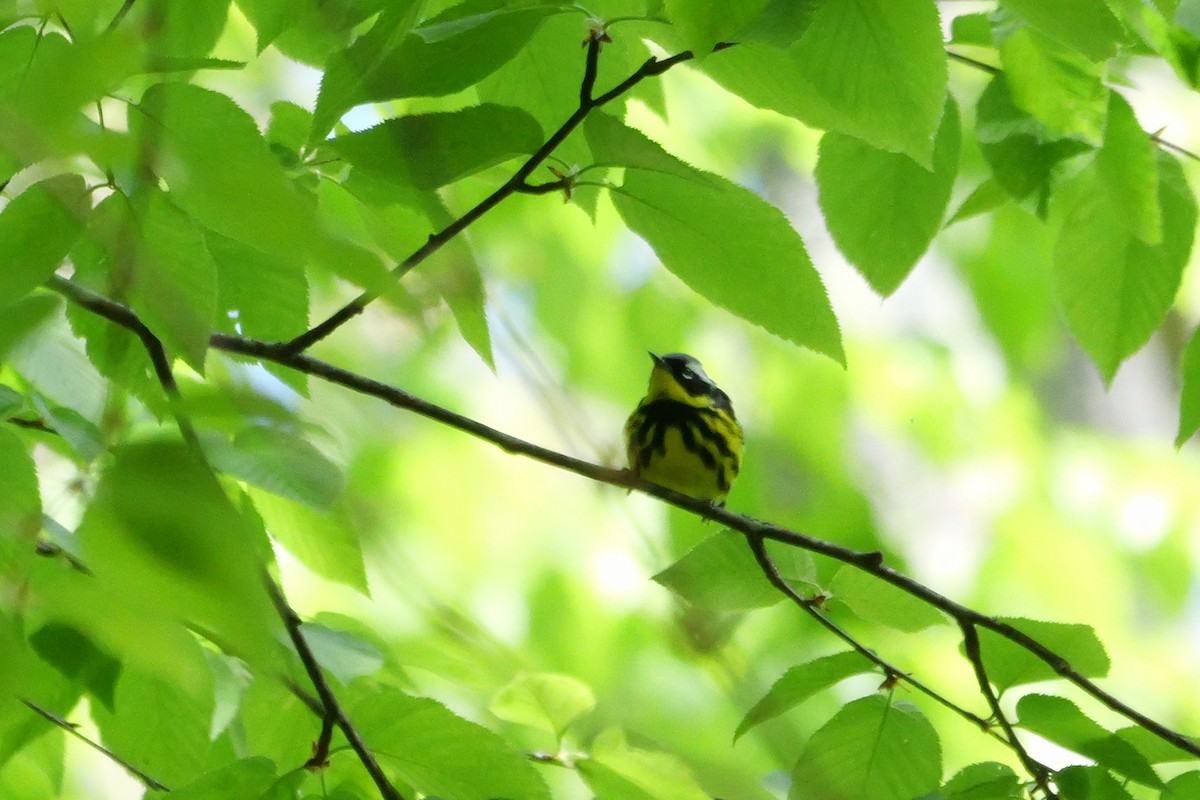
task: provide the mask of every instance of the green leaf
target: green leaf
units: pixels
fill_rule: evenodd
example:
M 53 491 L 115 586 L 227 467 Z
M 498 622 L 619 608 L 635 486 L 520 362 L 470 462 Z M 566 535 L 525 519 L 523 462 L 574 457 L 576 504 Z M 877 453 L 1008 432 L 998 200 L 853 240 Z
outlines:
M 1200 796 L 1200 772 L 1194 771 L 1179 775 L 1167 782 L 1165 789 L 1160 800 L 1186 800 Z
M 75 410 L 50 403 L 38 394 L 32 400 L 38 412 L 67 443 L 83 463 L 90 463 L 102 454 L 105 449 L 102 434 L 96 425 Z
M 329 146 L 353 166 L 380 178 L 422 190 L 432 190 L 505 161 L 517 155 L 533 153 L 543 142 L 541 126 L 522 109 L 490 104 L 484 104 L 452 112 L 417 115 L 390 119 L 365 131 L 341 135 L 330 141 Z
M 705 174 L 670 154 L 639 131 L 627 126 L 618 118 L 598 110 L 588 115 L 583 125 L 588 143 L 596 159 L 596 165 L 606 167 L 625 167 L 657 172 L 708 184 Z
M 522 672 L 498 690 L 487 707 L 498 718 L 547 731 L 560 740 L 571 724 L 594 709 L 596 705 L 596 698 L 588 685 L 567 675 L 541 672 Z
M 628 170 L 623 187 L 613 194 L 613 201 L 626 224 L 653 247 L 665 266 L 685 283 L 708 300 L 781 337 L 845 363 L 840 332 L 821 279 L 813 267 L 803 242 L 782 213 L 752 192 L 712 174 L 696 170 L 697 181 L 647 170 Z
M 906 154 L 927 168 L 933 156 L 933 141 L 946 104 L 947 68 L 937 8 L 923 0 L 827 0 L 817 9 L 804 33 L 792 49 L 801 78 L 809 82 L 834 119 L 829 128 L 855 137 L 882 149 Z
M 327 579 L 352 587 L 364 594 L 369 593 L 360 541 L 348 513 L 340 504 L 322 512 L 285 498 L 250 489 L 250 495 L 271 536 L 315 573 Z
M 702 58 L 709 53 L 717 42 L 732 40 L 750 23 L 761 14 L 768 0 L 746 0 L 742 2 L 731 3 L 720 0 L 665 0 L 666 15 L 681 32 L 686 48 Z
M 1127 37 L 1123 27 L 1104 0 L 1003 0 L 1003 4 L 1044 33 L 1073 48 L 1093 61 L 1103 61 L 1115 55 L 1119 44 Z
M 941 775 L 941 747 L 936 731 L 918 709 L 906 703 L 893 704 L 883 696 L 868 696 L 848 703 L 809 739 L 793 772 L 791 800 L 804 800 L 811 797 L 832 798 L 870 798 L 874 800 L 910 800 L 938 789 Z
M 1107 192 L 1096 168 L 1086 171 L 1073 184 L 1073 195 L 1067 206 L 1055 250 L 1054 264 L 1058 293 L 1071 331 L 1096 365 L 1106 383 L 1111 381 L 1122 361 L 1141 347 L 1163 320 L 1173 300 L 1192 247 L 1197 215 L 1196 203 L 1177 160 L 1167 154 L 1158 153 L 1158 192 L 1162 215 L 1163 241 L 1158 245 L 1147 244 L 1130 233 L 1127 218 L 1136 211 Z
M 917 632 L 934 625 L 946 624 L 947 619 L 940 611 L 924 601 L 909 594 L 901 589 L 857 568 L 847 565 L 837 571 L 828 587 L 832 602 L 843 604 L 859 617 L 907 632 Z
M 25 399 L 23 395 L 6 385 L 0 384 L 0 420 L 7 420 L 11 418 L 16 414 L 24 407 Z
M 29 638 L 29 643 L 38 655 L 67 678 L 81 687 L 111 710 L 114 708 L 114 696 L 116 683 L 121 670 L 121 663 L 99 648 L 84 634 L 72 627 L 54 621 L 37 630 Z
M 179 209 L 162 193 L 152 190 L 135 202 L 134 217 L 128 221 L 130 235 L 139 235 L 128 302 L 149 329 L 159 337 L 170 352 L 178 353 L 199 372 L 203 372 L 209 338 L 213 329 L 217 300 L 216 267 L 206 247 L 203 233 L 188 215 Z
M 242 661 L 236 657 L 205 649 L 204 655 L 213 680 L 213 694 L 214 706 L 209 729 L 209 738 L 214 740 L 230 727 L 238 718 L 242 698 L 251 679 L 251 674 Z
M 772 685 L 768 693 L 753 706 L 738 725 L 734 735 L 734 742 L 752 728 L 795 707 L 817 693 L 848 677 L 872 671 L 875 666 L 858 652 L 846 651 L 822 657 L 790 668 Z
M 0 474 L 5 477 L 0 483 L 0 539 L 0 575 L 6 572 L 10 555 L 8 550 L 11 545 L 32 552 L 35 538 L 42 527 L 42 507 L 35 464 L 30 454 L 18 436 L 6 428 L 0 428 Z
M 811 22 L 812 16 L 821 4 L 822 0 L 768 0 L 760 15 L 738 34 L 737 40 L 740 44 L 755 41 L 767 43 L 779 48 L 786 48 L 793 44 L 803 33 Z
M 1132 796 L 1114 777 L 1101 767 L 1087 766 L 1069 766 L 1056 773 L 1055 781 L 1060 791 L 1060 800 L 1133 800 Z
M 167 793 L 147 792 L 146 798 L 168 797 L 172 800 L 260 800 L 276 781 L 274 762 L 261 756 L 244 759 L 203 774 L 186 784 Z
M 319 664 L 345 686 L 356 678 L 373 674 L 383 667 L 384 661 L 382 653 L 371 643 L 349 632 L 331 628 L 321 624 L 311 622 L 302 624 L 301 629 Z
M 1163 221 L 1159 198 L 1156 158 L 1157 149 L 1139 123 L 1127 101 L 1114 91 L 1110 96 L 1104 142 L 1096 157 L 1095 164 L 1102 187 L 1107 193 L 1112 205 L 1125 211 L 1120 220 L 1133 236 L 1148 244 L 1159 244 L 1163 237 Z
M 885 296 L 894 292 L 928 248 L 941 223 L 957 173 L 961 132 L 957 107 L 952 100 L 948 102 L 934 148 L 931 173 L 907 156 L 880 150 L 860 140 L 833 131 L 822 137 L 815 175 L 820 193 L 820 204 L 827 225 L 839 249 L 878 292 Z
M 965 221 L 980 215 L 992 212 L 1000 208 L 1010 201 L 1009 195 L 1006 189 L 994 178 L 988 178 L 974 189 L 949 218 L 944 227 L 949 227 L 957 222 Z
M 628 744 L 623 733 L 617 729 L 607 729 L 596 737 L 592 744 L 590 756 L 576 763 L 580 775 L 596 797 L 626 800 L 710 800 L 711 796 L 700 787 L 686 765 L 675 756 L 667 753 L 637 748 Z
M 1088 717 L 1071 701 L 1062 697 L 1029 693 L 1017 702 L 1016 710 L 1021 727 L 1045 738 L 1052 742 L 1093 760 L 1099 765 L 1148 786 L 1161 787 L 1162 783 L 1147 759 L 1132 746 Z
M 1040 621 L 1022 618 L 998 618 L 1002 622 L 1012 626 L 1061 656 L 1078 673 L 1087 678 L 1100 678 L 1107 675 L 1111 665 L 1103 645 L 1093 629 L 1089 625 Z M 1001 692 L 1016 686 L 1058 678 L 1052 667 L 1022 647 L 987 629 L 980 629 L 979 634 L 982 657 L 992 684 Z
M 208 735 L 213 706 L 211 677 L 206 675 L 203 684 L 193 694 L 172 681 L 152 676 L 126 666 L 118 680 L 113 711 L 93 703 L 92 714 L 105 744 L 126 759 L 168 786 L 181 786 L 202 774 L 206 762 L 214 746 Z M 201 648 L 194 643 L 190 658 L 200 670 L 207 672 Z
M 723 610 L 746 610 L 774 605 L 784 598 L 767 580 L 752 553 L 744 536 L 729 529 L 723 529 L 695 546 L 679 560 L 651 578 L 694 605 Z
M 1181 364 L 1182 387 L 1180 401 L 1180 418 L 1175 444 L 1178 449 L 1200 429 L 1200 328 L 1196 328 L 1187 346 Z
M 1029 207 L 1041 218 L 1046 218 L 1050 197 L 1060 172 L 1065 171 L 1064 162 L 1076 155 L 1091 150 L 1087 144 L 1073 139 L 1054 138 L 1041 124 L 1015 105 L 1005 76 L 1001 72 L 991 80 L 976 105 L 976 131 L 981 151 L 996 180 L 1015 200 L 1029 200 Z
M 1023 800 L 1026 796 L 1021 785 L 1021 780 L 1008 765 L 992 762 L 985 762 L 969 765 L 961 770 L 945 784 L 939 797 L 949 800 Z
M 1100 145 L 1103 139 L 1109 91 L 1103 81 L 1101 70 L 1084 57 L 1031 29 L 1020 28 L 1009 35 L 1002 43 L 1000 49 L 1001 61 L 1014 103 L 1044 124 L 1055 138 L 1076 138 L 1092 145 Z
M 172 201 L 204 226 L 243 243 L 286 258 L 302 261 L 317 234 L 313 211 L 293 189 L 276 158 L 270 152 L 253 119 L 226 95 L 185 83 L 164 83 L 151 86 L 139 106 L 129 114 L 130 133 L 140 141 L 154 142 L 152 167 L 168 184 Z
M 112 466 L 104 473 L 79 528 L 83 559 L 95 575 L 94 583 L 108 592 L 155 615 L 199 625 L 212 632 L 250 664 L 275 664 L 275 637 L 279 622 L 261 581 L 261 570 L 246 523 L 238 514 L 209 469 L 183 443 L 147 442 L 116 449 Z
M 410 5 L 414 11 L 419 4 L 406 3 L 383 14 L 371 31 L 345 50 L 329 59 L 322 82 L 309 141 L 313 145 L 325 136 L 345 111 L 363 103 L 412 97 L 449 95 L 472 86 L 517 54 L 555 7 L 548 5 L 508 7 L 496 0 L 467 0 L 405 34 L 411 24 Z
M 253 425 L 244 429 L 229 443 L 222 439 L 212 441 L 206 449 L 206 454 L 216 469 L 273 493 L 318 509 L 328 508 L 339 498 L 344 486 L 344 479 L 340 469 L 304 438 L 275 427 Z
M 1189 752 L 1181 749 L 1152 732 L 1138 725 L 1133 725 L 1116 730 L 1116 735 L 1139 751 L 1150 763 L 1155 764 L 1190 761 L 1195 760 L 1196 756 Z M 1200 740 L 1191 737 L 1192 743 L 1200 745 Z
M 432 699 L 409 696 L 397 690 L 383 688 L 357 705 L 349 712 L 364 740 L 391 757 L 387 763 L 420 793 L 464 800 L 487 800 L 510 797 L 526 800 L 549 800 L 550 794 L 543 780 L 524 754 L 514 749 L 493 732 L 457 716 Z
M 0 305 L 0 363 L 6 361 L 9 350 L 19 341 L 33 331 L 51 315 L 61 303 L 54 297 L 36 295 L 23 298 L 10 305 L 4 306 Z
M 90 199 L 81 176 L 64 174 L 47 179 L 29 187 L 0 210 L 0 285 L 0 308 L 20 299 L 47 280 L 58 267 L 84 229 L 87 214 L 90 209 Z
M 956 15 L 951 22 L 951 30 L 950 43 L 972 45 L 993 48 L 995 44 L 993 35 L 991 15 L 983 12 Z

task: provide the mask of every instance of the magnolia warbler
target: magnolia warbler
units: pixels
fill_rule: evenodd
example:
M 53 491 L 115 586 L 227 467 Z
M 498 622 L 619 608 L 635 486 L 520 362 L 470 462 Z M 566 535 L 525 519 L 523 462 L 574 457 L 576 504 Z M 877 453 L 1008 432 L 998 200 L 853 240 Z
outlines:
M 654 363 L 650 376 L 648 391 L 624 426 L 630 470 L 645 480 L 722 506 L 740 469 L 744 445 L 743 431 L 735 416 L 729 397 L 707 375 L 699 362 L 691 356 L 679 353 L 661 356 L 650 353 Z

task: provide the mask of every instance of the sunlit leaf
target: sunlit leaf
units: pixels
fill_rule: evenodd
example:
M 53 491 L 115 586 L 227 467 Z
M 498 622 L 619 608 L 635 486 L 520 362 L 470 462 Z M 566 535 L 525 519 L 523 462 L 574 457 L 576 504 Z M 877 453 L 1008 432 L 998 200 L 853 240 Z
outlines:
M 719 0 L 665 0 L 665 10 L 667 15 L 680 30 L 686 47 L 700 57 L 706 55 L 716 43 L 734 39 L 745 26 L 756 18 L 767 4 L 767 0 L 748 0 L 744 2 L 730 3 Z
M 347 585 L 367 594 L 367 582 L 361 547 L 357 531 L 342 507 L 318 511 L 302 503 L 260 491 L 251 490 L 250 495 L 271 536 L 316 573 L 330 580 Z
M 1006 37 L 999 48 L 1006 78 L 1015 104 L 1043 123 L 1056 138 L 1077 138 L 1091 145 L 1099 145 L 1103 139 L 1109 91 L 1103 82 L 1100 68 L 1078 53 L 1031 29 L 1021 28 Z
M 875 666 L 858 652 L 845 651 L 791 667 L 772 686 L 768 693 L 753 706 L 738 725 L 734 735 L 735 741 L 752 728 L 793 708 L 815 694 L 848 677 L 872 670 Z
M 1102 61 L 1115 55 L 1118 46 L 1126 37 L 1123 27 L 1104 0 L 1003 0 L 1003 4 L 1017 13 L 1043 32 L 1070 46 L 1094 61 Z
M 1092 628 L 1083 624 L 1058 623 L 1018 618 L 1000 618 L 1007 623 L 1061 656 L 1078 672 L 1086 678 L 1106 677 L 1111 662 L 1103 645 Z M 991 682 L 1002 692 L 1010 687 L 1056 678 L 1057 674 L 1052 667 L 1022 647 L 986 629 L 980 629 L 979 636 L 983 659 Z
M 407 782 L 426 795 L 450 797 L 460 800 L 489 800 L 502 797 L 527 798 L 531 800 L 548 800 L 550 795 L 545 783 L 527 758 L 494 733 L 452 713 L 442 705 L 430 699 L 410 696 L 393 689 L 382 689 L 348 711 L 363 737 L 380 751 L 391 754 L 390 764 Z
M 676 562 L 654 576 L 653 580 L 666 587 L 691 603 L 709 608 L 729 610 L 745 610 L 773 605 L 784 598 L 767 580 L 749 548 L 744 536 L 727 528 L 702 541 Z
M 1145 785 L 1160 787 L 1162 783 L 1146 758 L 1128 743 L 1092 720 L 1067 698 L 1030 693 L 1017 702 L 1017 716 L 1022 727 L 1043 737 L 1054 743 L 1092 759 L 1099 765 Z
M 859 617 L 909 632 L 916 632 L 934 625 L 947 624 L 947 619 L 941 612 L 924 601 L 860 569 L 847 565 L 839 569 L 828 586 L 831 602 L 844 605 Z
M 1021 784 L 1021 779 L 1009 766 L 994 762 L 984 762 L 964 767 L 946 783 L 938 797 L 947 800 L 1023 800 L 1026 796 Z
M 250 757 L 202 774 L 185 784 L 167 793 L 147 792 L 146 798 L 167 797 L 185 800 L 261 800 L 276 781 L 275 766 L 269 759 L 261 757 Z
M 948 102 L 934 146 L 931 172 L 907 156 L 880 150 L 858 139 L 831 131 L 822 138 L 815 175 L 820 192 L 820 205 L 830 232 L 841 251 L 880 295 L 889 295 L 897 288 L 927 250 L 942 221 L 957 172 L 961 134 L 957 105 Z
M 496 692 L 488 706 L 492 713 L 502 719 L 546 730 L 560 739 L 567 728 L 580 717 L 590 712 L 596 706 L 596 699 L 589 685 L 569 676 L 553 673 L 537 673 L 525 672 L 518 675 Z
M 629 800 L 708 800 L 711 796 L 699 786 L 688 767 L 677 757 L 665 752 L 654 751 L 631 746 L 619 729 L 608 729 L 598 735 L 592 743 L 589 757 L 578 762 L 577 767 L 580 775 L 597 797 L 618 797 Z
M 0 304 L 0 308 L 17 301 L 41 284 L 54 273 L 84 228 L 90 204 L 82 176 L 63 174 L 30 186 L 0 210 Z
M 847 704 L 809 739 L 793 771 L 791 800 L 805 800 L 812 797 L 849 798 L 871 798 L 875 800 L 908 800 L 933 791 L 939 786 L 942 769 L 941 747 L 937 733 L 920 711 L 906 703 L 893 704 L 884 696 L 868 696 Z

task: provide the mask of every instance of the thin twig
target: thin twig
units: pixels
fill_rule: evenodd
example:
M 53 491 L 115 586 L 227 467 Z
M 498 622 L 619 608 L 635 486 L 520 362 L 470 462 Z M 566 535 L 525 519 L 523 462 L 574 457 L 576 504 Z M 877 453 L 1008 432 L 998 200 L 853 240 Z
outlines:
M 90 739 L 79 731 L 76 726 L 54 713 L 25 698 L 20 698 L 23 704 L 39 715 L 104 755 L 125 770 L 149 789 L 162 792 L 170 792 L 169 788 L 165 785 L 119 756 L 103 745 Z
M 209 343 L 216 349 L 278 363 L 433 420 L 497 446 L 510 454 L 524 456 L 596 481 L 643 493 L 747 535 L 775 540 L 855 566 L 948 614 L 959 624 L 966 622 L 992 631 L 1030 652 L 1060 676 L 1110 709 L 1185 752 L 1200 757 L 1200 744 L 1138 711 L 1075 670 L 1065 658 L 1032 637 L 1009 624 L 965 606 L 884 564 L 880 553 L 854 550 L 822 539 L 748 517 L 634 477 L 629 471 L 594 464 L 529 442 L 385 384 L 306 355 L 287 352 L 286 345 L 215 333 Z M 129 309 L 62 278 L 52 277 L 46 286 L 95 313 L 127 327 L 138 318 Z
M 370 775 L 381 795 L 387 800 L 404 800 L 403 796 L 389 780 L 372 753 L 341 707 L 301 629 L 301 619 L 290 606 L 279 587 L 271 578 L 265 577 L 265 583 L 279 615 L 283 619 L 292 643 L 318 696 L 323 709 L 323 722 L 322 737 L 324 737 L 328 720 L 333 719 Z
M 26 419 L 11 417 L 6 420 L 9 424 L 26 429 L 57 435 L 59 432 L 49 425 L 42 419 Z
M 1001 743 L 1011 747 L 1011 743 L 996 733 L 988 720 L 955 703 L 910 674 L 898 668 L 861 643 L 822 612 L 815 601 L 798 593 L 783 577 L 765 549 L 765 543 L 761 536 L 749 535 L 747 541 L 762 571 L 772 585 L 816 621 L 865 658 L 882 669 L 888 681 L 899 681 L 905 683 L 966 720 Z
M 1002 728 L 1009 744 L 1026 770 L 1048 799 L 1056 800 L 1058 796 L 1049 784 L 1050 774 L 1049 768 L 1032 758 L 1021 743 L 1010 721 L 999 705 L 999 699 L 992 687 L 983 659 L 977 628 L 973 623 L 960 622 L 960 629 L 963 635 L 965 655 L 972 666 L 981 692 L 988 702 L 993 718 Z
M 124 0 L 122 5 L 113 18 L 107 27 L 105 33 L 110 32 L 116 28 L 124 19 L 130 11 L 136 0 Z

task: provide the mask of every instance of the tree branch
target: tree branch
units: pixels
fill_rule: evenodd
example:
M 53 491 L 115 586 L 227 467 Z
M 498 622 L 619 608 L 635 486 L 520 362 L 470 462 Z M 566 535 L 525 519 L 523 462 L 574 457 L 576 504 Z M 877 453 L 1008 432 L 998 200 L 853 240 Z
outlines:
M 1200 744 L 1138 711 L 1075 670 L 1066 659 L 1027 634 L 1009 624 L 965 606 L 884 564 L 880 553 L 859 551 L 718 507 L 705 500 L 694 498 L 638 479 L 628 471 L 594 464 L 526 441 L 412 395 L 396 387 L 357 374 L 303 354 L 289 353 L 286 344 L 264 342 L 226 334 L 213 334 L 209 344 L 216 349 L 278 363 L 436 421 L 490 443 L 511 454 L 524 456 L 594 480 L 646 494 L 746 535 L 774 540 L 813 552 L 856 567 L 943 611 L 959 623 L 990 630 L 1020 646 L 1051 667 L 1057 675 L 1079 688 L 1103 705 L 1185 752 L 1200 757 Z M 52 277 L 47 286 L 91 311 L 126 327 L 141 323 L 129 309 L 62 278 Z
M 446 227 L 430 236 L 427 242 L 391 269 L 391 276 L 398 280 L 446 244 L 506 198 L 514 194 L 528 191 L 527 179 L 584 120 L 590 112 L 620 96 L 648 77 L 659 75 L 678 64 L 693 59 L 694 55 L 689 50 L 665 59 L 651 58 L 632 74 L 612 89 L 597 97 L 592 97 L 597 73 L 601 39 L 593 32 L 586 43 L 588 48 L 578 107 L 571 115 L 516 171 L 506 182 Z M 377 293 L 367 290 L 315 326 L 283 345 L 283 353 L 298 354 L 330 335 L 344 324 L 365 310 L 366 306 L 378 297 Z M 730 46 L 726 43 L 719 43 L 714 51 Z
M 1047 798 L 1056 799 L 1059 795 L 1049 786 L 1050 770 L 1046 766 L 1031 758 L 1017 736 L 1010 721 L 999 705 L 999 699 L 992 687 L 983 661 L 980 642 L 976 626 L 972 623 L 960 622 L 966 656 L 971 664 L 981 691 L 988 703 L 993 717 L 1002 728 L 1009 743 L 1024 767 Z
M 76 726 L 54 713 L 25 698 L 19 698 L 23 704 L 42 717 L 93 748 L 120 766 L 149 789 L 162 792 L 170 792 L 169 788 L 165 785 L 119 756 L 101 744 L 92 740 L 78 731 Z
M 279 587 L 269 577 L 265 577 L 266 586 L 279 615 L 285 623 L 289 637 L 317 693 L 322 707 L 322 729 L 313 757 L 305 766 L 321 766 L 328 754 L 329 737 L 332 733 L 331 720 L 338 726 L 370 775 L 384 800 L 404 800 L 403 796 L 389 780 L 372 753 L 341 707 L 301 629 L 301 619 L 290 606 Z M 314 764 L 318 759 L 321 755 L 320 763 Z

